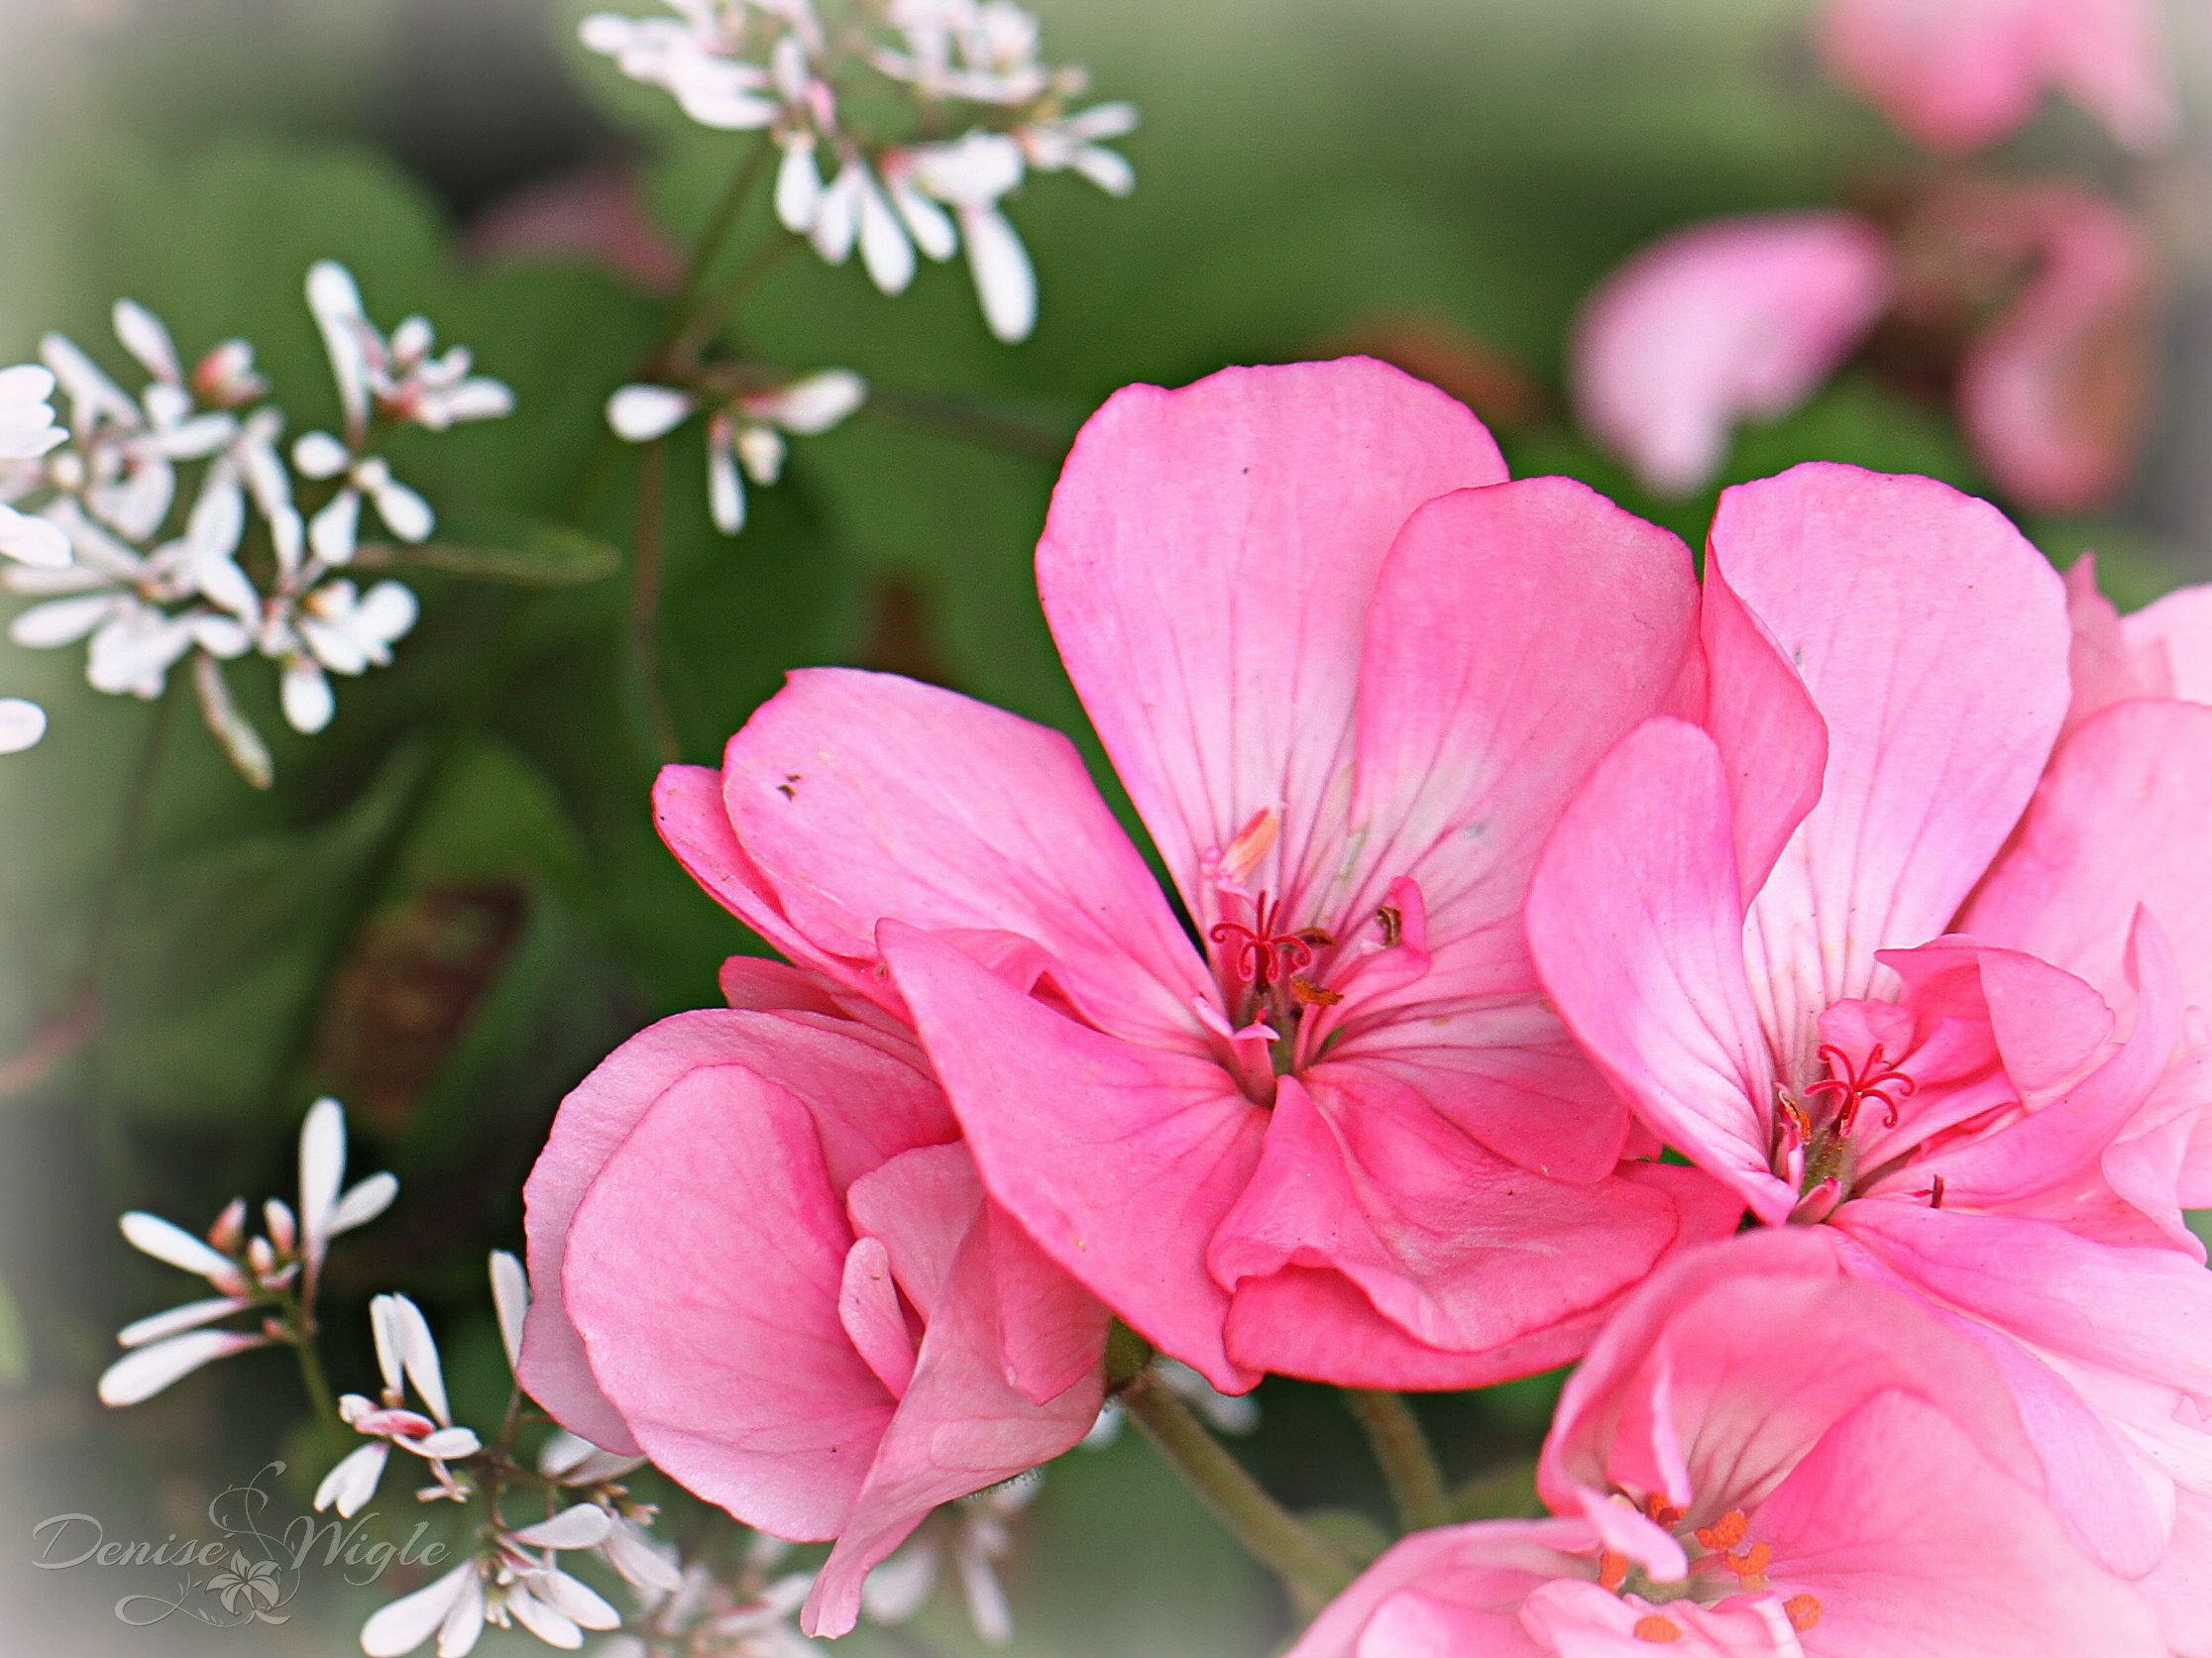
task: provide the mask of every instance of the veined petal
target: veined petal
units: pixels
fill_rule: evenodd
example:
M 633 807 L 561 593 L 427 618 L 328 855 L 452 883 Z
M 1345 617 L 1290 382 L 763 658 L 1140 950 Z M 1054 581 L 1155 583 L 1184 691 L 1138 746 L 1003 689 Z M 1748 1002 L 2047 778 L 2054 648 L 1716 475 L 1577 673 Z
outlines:
M 2046 560 L 1992 507 L 1927 479 L 1890 477 L 1816 463 L 1724 493 L 1712 530 L 1711 560 L 1798 672 L 1828 731 L 1822 799 L 1795 830 L 1751 908 L 1748 941 L 1752 989 L 1787 1083 L 1804 1082 L 1818 1042 L 1817 1019 L 1827 1006 L 1886 986 L 1877 951 L 1916 945 L 1943 932 L 2003 844 L 2034 790 L 2067 710 L 2069 638 L 2062 584 Z
M 1388 550 L 1416 506 L 1458 488 L 1502 482 L 1506 471 L 1488 432 L 1461 402 L 1372 360 L 1349 361 L 1227 371 L 1178 391 L 1139 386 L 1117 392 L 1082 430 L 1065 466 L 1038 553 L 1039 590 L 1057 644 L 1086 710 L 1192 915 L 1203 928 L 1216 913 L 1206 861 L 1225 852 L 1259 812 L 1278 807 L 1281 831 L 1247 883 L 1291 904 L 1322 882 L 1340 857 L 1369 604 Z

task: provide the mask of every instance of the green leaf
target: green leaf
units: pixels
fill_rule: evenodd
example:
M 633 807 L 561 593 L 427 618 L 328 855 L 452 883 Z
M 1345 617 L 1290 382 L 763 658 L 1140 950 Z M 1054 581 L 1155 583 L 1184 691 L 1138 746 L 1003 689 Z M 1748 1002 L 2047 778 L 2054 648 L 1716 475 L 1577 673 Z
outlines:
M 0 1388 L 20 1388 L 30 1378 L 31 1357 L 28 1332 L 19 1305 L 4 1280 L 0 1280 Z

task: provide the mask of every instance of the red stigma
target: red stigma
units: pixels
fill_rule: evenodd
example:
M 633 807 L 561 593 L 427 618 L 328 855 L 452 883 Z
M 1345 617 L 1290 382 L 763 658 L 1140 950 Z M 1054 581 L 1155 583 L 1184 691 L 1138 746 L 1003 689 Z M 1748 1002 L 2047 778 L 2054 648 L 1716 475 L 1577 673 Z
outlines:
M 1874 1046 L 1862 1066 L 1853 1063 L 1841 1049 L 1825 1043 L 1816 1050 L 1833 1074 L 1805 1088 L 1807 1096 L 1830 1094 L 1837 1100 L 1833 1121 L 1837 1134 L 1850 1135 L 1859 1109 L 1869 1100 L 1878 1100 L 1885 1109 L 1884 1126 L 1898 1126 L 1900 1101 L 1911 1096 L 1916 1088 L 1912 1078 L 1888 1062 L 1882 1047 Z
M 1320 930 L 1279 931 L 1280 910 L 1264 891 L 1254 904 L 1254 925 L 1225 920 L 1212 928 L 1208 937 L 1216 943 L 1231 945 L 1224 962 L 1232 976 L 1263 992 L 1293 977 L 1314 962 L 1316 945 L 1331 941 Z

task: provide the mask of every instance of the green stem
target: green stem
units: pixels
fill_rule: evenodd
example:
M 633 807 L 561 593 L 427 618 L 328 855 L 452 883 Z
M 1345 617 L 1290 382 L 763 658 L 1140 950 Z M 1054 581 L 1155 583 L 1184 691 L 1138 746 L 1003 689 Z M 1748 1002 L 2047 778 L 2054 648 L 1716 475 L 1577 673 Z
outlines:
M 764 137 L 751 148 L 735 169 L 693 250 L 683 284 L 671 303 L 648 357 L 643 379 L 666 371 L 675 349 L 692 328 L 725 244 L 741 219 L 754 187 L 765 174 L 769 157 L 776 152 L 773 143 Z
M 1399 1394 L 1390 1391 L 1347 1388 L 1342 1392 L 1350 1412 L 1365 1431 L 1396 1504 L 1403 1528 L 1410 1532 L 1449 1524 L 1451 1505 L 1443 1476 L 1425 1432 L 1408 1402 Z
M 983 448 L 1057 464 L 1064 460 L 1073 438 L 1072 429 L 957 397 L 872 386 L 864 413 Z
M 664 765 L 680 759 L 679 746 L 659 677 L 658 646 L 663 569 L 662 555 L 667 450 L 665 440 L 647 444 L 640 453 L 636 538 L 628 618 L 628 653 L 633 692 L 641 709 L 652 751 Z
M 340 1422 L 334 1395 L 312 1336 L 302 1332 L 295 1332 L 292 1343 L 302 1385 L 319 1425 Z
M 1213 1437 L 1185 1404 L 1149 1373 L 1138 1377 L 1120 1396 L 1121 1406 L 1170 1466 L 1256 1559 L 1275 1573 L 1307 1609 L 1318 1606 L 1347 1587 L 1355 1575 L 1352 1565 L 1273 1497 Z

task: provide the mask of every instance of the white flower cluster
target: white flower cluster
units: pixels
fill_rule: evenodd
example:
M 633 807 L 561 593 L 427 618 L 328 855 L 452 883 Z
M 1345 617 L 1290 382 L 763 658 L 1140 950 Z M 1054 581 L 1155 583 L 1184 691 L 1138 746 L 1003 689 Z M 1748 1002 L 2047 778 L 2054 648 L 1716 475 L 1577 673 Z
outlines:
M 1134 171 L 1107 144 L 1136 129 L 1137 111 L 1121 101 L 1074 108 L 1088 86 L 1084 70 L 1043 62 L 1037 19 L 1011 0 L 868 0 L 826 22 L 812 0 L 665 0 L 675 18 L 598 13 L 584 20 L 582 39 L 632 78 L 667 89 L 693 119 L 718 129 L 768 132 L 781 153 L 774 202 L 781 222 L 831 264 L 844 264 L 856 249 L 878 289 L 897 295 L 914 280 L 919 254 L 941 263 L 964 249 L 986 322 L 1001 341 L 1021 341 L 1034 329 L 1038 301 L 1035 269 L 1003 206 L 1030 172 L 1072 171 L 1118 196 L 1134 187 Z M 905 110 L 911 132 L 893 139 L 847 116 L 848 107 Z
M 745 478 L 764 488 L 779 478 L 787 452 L 786 435 L 818 435 L 840 423 L 864 403 L 868 389 L 858 374 L 836 368 L 782 385 L 725 394 L 703 389 L 641 384 L 622 387 L 609 399 L 606 413 L 611 429 L 625 441 L 643 443 L 663 437 L 699 410 L 708 411 L 709 494 L 712 518 L 724 534 L 735 534 L 746 520 Z
M 284 718 L 303 734 L 323 729 L 335 710 L 329 674 L 356 675 L 385 664 L 417 615 L 413 592 L 391 579 L 364 591 L 342 574 L 359 550 L 365 505 L 397 541 L 421 542 L 435 526 L 429 503 L 394 478 L 377 445 L 394 427 L 439 429 L 511 411 L 508 388 L 474 373 L 466 349 L 434 353 L 431 324 L 412 316 L 387 337 L 368 320 L 355 281 L 341 266 L 325 261 L 309 272 L 306 295 L 328 351 L 344 416 L 344 433 L 308 432 L 283 454 L 284 413 L 271 402 L 246 341 L 217 344 L 187 374 L 165 324 L 132 300 L 114 306 L 116 338 L 149 380 L 134 397 L 67 338 L 50 333 L 40 345 L 44 366 L 0 371 L 0 550 L 18 561 L 0 572 L 0 586 L 38 602 L 15 618 L 9 634 L 26 647 L 87 644 L 87 679 L 97 691 L 155 699 L 187 656 L 205 720 L 241 772 L 259 784 L 270 780 L 268 747 L 234 704 L 221 664 L 255 654 L 278 664 Z M 66 430 L 36 432 L 27 404 L 56 389 L 67 404 Z M 309 514 L 300 497 L 321 496 Z
M 55 422 L 50 400 L 56 387 L 51 371 L 25 364 L 0 371 L 0 463 L 35 463 L 67 440 L 67 434 Z M 55 527 L 0 501 L 0 557 L 39 568 L 67 564 L 67 541 Z M 0 753 L 18 752 L 35 744 L 45 732 L 46 718 L 43 709 L 22 699 L 0 699 Z
M 121 1217 L 121 1231 L 135 1249 L 206 1280 L 216 1294 L 134 1322 L 119 1333 L 119 1344 L 129 1351 L 105 1372 L 98 1383 L 99 1398 L 112 1407 L 140 1402 L 214 1360 L 263 1346 L 301 1343 L 312 1337 L 314 1303 L 330 1241 L 382 1215 L 397 1193 L 398 1181 L 387 1171 L 345 1187 L 346 1135 L 342 1108 L 326 1097 L 310 1108 L 298 1146 L 298 1208 L 272 1199 L 263 1206 L 264 1231 L 248 1238 L 246 1201 L 234 1198 L 202 1239 L 150 1213 L 132 1212 Z M 255 1329 L 208 1329 L 243 1312 L 263 1315 Z
M 438 1658 L 460 1658 L 474 1649 L 487 1626 L 522 1629 L 559 1650 L 577 1649 L 588 1631 L 613 1631 L 625 1621 L 617 1607 L 563 1566 L 561 1556 L 596 1556 L 639 1593 L 658 1602 L 678 1593 L 685 1579 L 672 1554 L 648 1529 L 653 1510 L 631 1498 L 619 1482 L 644 1460 L 615 1456 L 563 1431 L 551 1436 L 528 1471 L 510 1462 L 508 1441 L 520 1410 L 519 1392 L 507 1414 L 508 1431 L 489 1449 L 477 1432 L 453 1425 L 439 1354 L 426 1320 L 404 1296 L 387 1295 L 372 1303 L 373 1330 L 384 1388 L 379 1401 L 352 1394 L 341 1401 L 341 1415 L 367 1442 L 336 1465 L 317 1492 L 314 1506 L 351 1518 L 373 1494 L 394 1447 L 421 1459 L 433 1483 L 417 1494 L 425 1499 L 485 1497 L 485 1518 L 465 1559 L 440 1578 L 377 1611 L 364 1626 L 360 1643 L 370 1658 L 396 1658 L 434 1640 Z M 516 1259 L 500 1251 L 492 1257 L 492 1287 L 510 1370 L 517 1365 L 528 1296 L 526 1276 Z M 545 1517 L 526 1524 L 506 1519 L 507 1506 L 524 1493 L 541 1501 Z M 410 1387 L 422 1410 L 407 1404 Z

